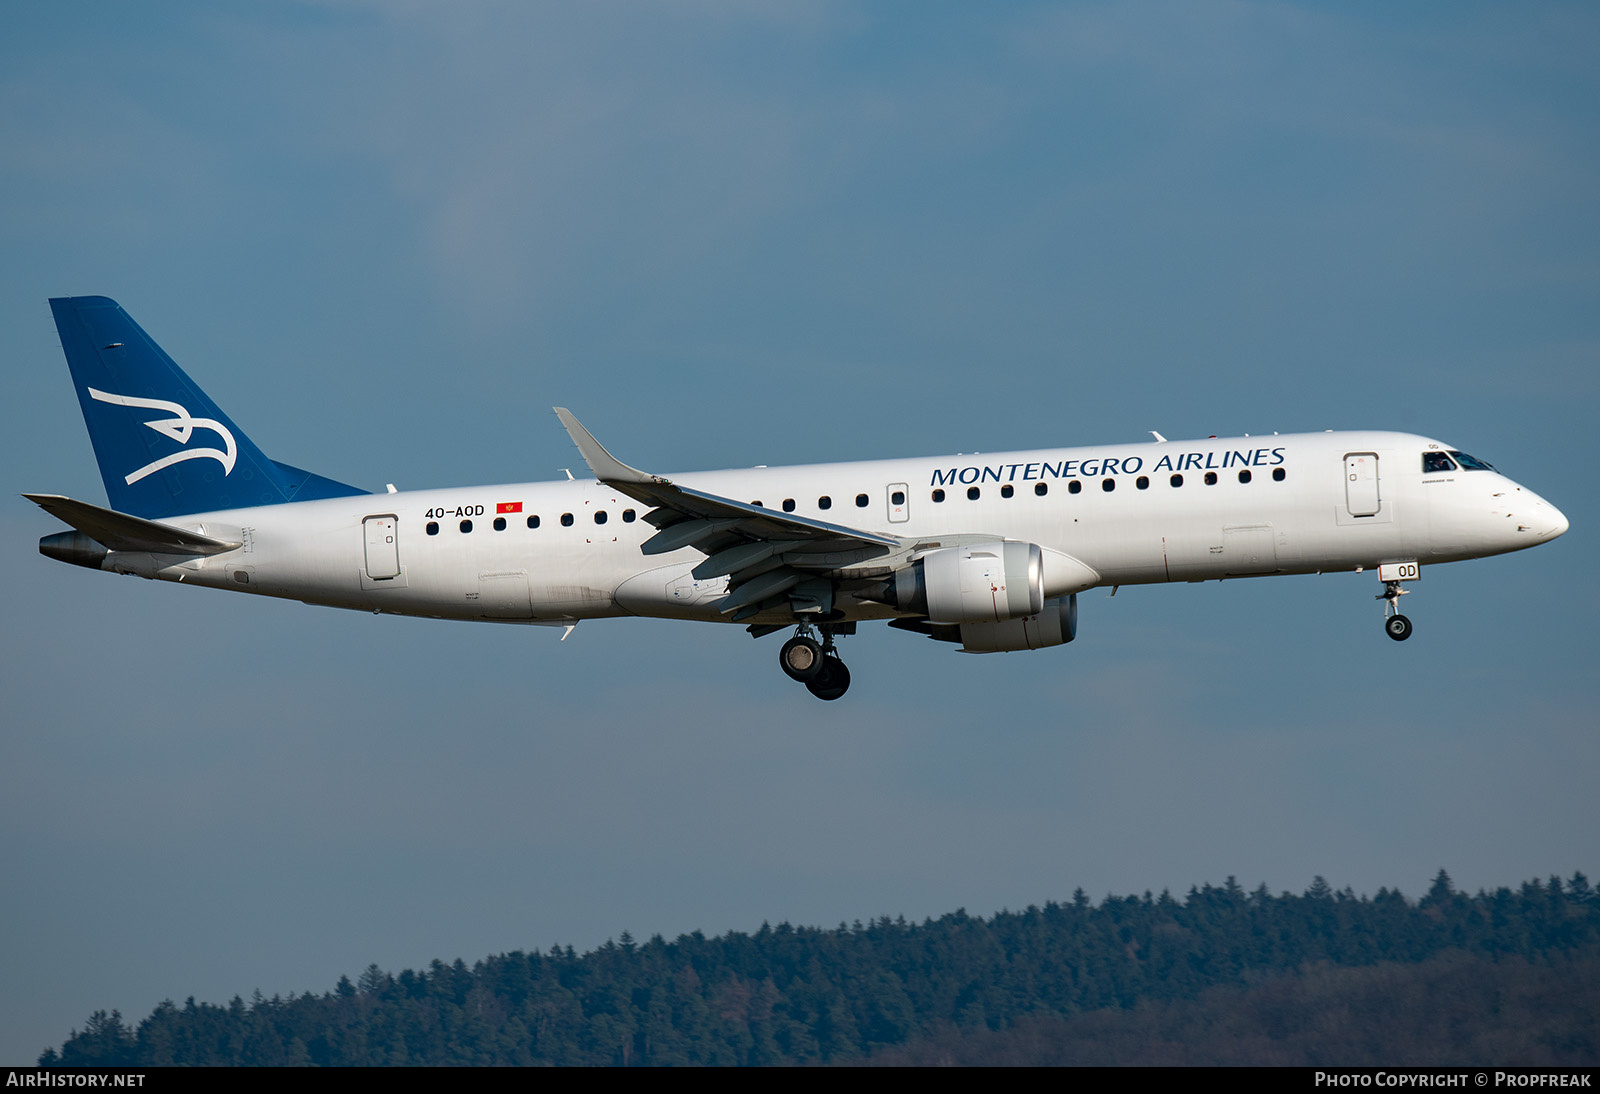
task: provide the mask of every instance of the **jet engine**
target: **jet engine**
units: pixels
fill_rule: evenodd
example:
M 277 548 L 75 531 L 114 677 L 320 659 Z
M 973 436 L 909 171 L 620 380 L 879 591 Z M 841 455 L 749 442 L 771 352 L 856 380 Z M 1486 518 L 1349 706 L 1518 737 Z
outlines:
M 1037 545 L 1021 541 L 999 540 L 933 550 L 905 569 L 895 572 L 886 600 L 902 610 L 925 615 L 932 623 L 991 624 L 1040 613 L 1045 601 L 1042 553 Z
M 977 653 L 1031 650 L 1064 644 L 1074 640 L 1077 621 L 1076 594 L 1046 601 L 1038 614 L 998 622 L 964 623 L 959 628 L 963 651 Z

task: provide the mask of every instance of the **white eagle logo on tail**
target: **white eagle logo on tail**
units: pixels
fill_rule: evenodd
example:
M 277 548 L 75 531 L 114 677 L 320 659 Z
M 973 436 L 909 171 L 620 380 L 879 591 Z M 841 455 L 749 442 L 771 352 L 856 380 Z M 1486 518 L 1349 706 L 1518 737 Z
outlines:
M 87 388 L 88 392 L 94 400 L 122 406 L 155 409 L 172 414 L 171 418 L 150 420 L 142 424 L 183 445 L 187 445 L 196 429 L 208 429 L 219 435 L 225 444 L 225 451 L 217 448 L 195 448 L 173 453 L 152 462 L 126 476 L 125 481 L 129 486 L 156 471 L 186 460 L 204 458 L 214 459 L 223 465 L 225 476 L 231 473 L 237 457 L 237 445 L 231 431 L 214 419 L 192 417 L 185 407 L 175 402 L 118 395 Z

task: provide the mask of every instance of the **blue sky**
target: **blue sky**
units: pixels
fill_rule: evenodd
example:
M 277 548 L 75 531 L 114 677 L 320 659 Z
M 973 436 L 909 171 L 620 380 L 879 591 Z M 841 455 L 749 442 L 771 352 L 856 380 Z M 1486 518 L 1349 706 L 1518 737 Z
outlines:
M 161 999 L 328 989 L 341 973 L 613 937 L 945 913 L 1219 881 L 1421 891 L 1442 865 L 1467 889 L 1599 868 L 1593 802 L 1600 763 L 1593 670 L 1592 439 L 1600 345 L 1600 16 L 1589 5 L 927 5 L 147 4 L 18 2 L 0 20 L 0 326 L 7 334 L 4 469 L 14 501 L 1 507 L 0 828 L 0 1062 L 24 1063 L 102 1006 L 140 1017 Z M 273 457 L 376 490 L 554 478 L 578 460 L 548 407 L 568 405 L 624 460 L 660 471 L 1128 441 L 1322 428 L 1394 428 L 1436 435 L 1488 459 L 1565 510 L 1573 530 L 1540 551 L 1432 569 L 1406 604 L 1418 633 L 1402 647 L 1383 638 L 1370 574 L 1091 593 L 1071 648 L 982 658 L 876 627 L 849 641 L 852 693 L 824 707 L 779 676 L 774 649 L 734 629 L 637 620 L 587 623 L 563 644 L 550 631 L 380 618 L 97 575 L 40 558 L 35 542 L 60 526 L 14 494 L 26 490 L 104 499 L 45 300 L 80 293 L 114 296 Z

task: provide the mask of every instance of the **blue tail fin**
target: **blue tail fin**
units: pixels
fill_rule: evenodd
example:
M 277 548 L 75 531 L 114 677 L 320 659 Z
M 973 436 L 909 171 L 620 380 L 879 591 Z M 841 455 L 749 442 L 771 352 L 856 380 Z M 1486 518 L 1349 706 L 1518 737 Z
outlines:
M 148 335 L 113 301 L 104 297 L 53 298 L 50 303 L 112 509 L 151 520 L 182 514 L 365 494 L 363 490 L 274 461 L 265 456 Z

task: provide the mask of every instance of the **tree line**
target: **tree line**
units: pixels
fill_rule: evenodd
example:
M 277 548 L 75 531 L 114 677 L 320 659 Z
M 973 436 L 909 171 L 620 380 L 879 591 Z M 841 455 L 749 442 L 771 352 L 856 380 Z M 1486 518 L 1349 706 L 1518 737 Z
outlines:
M 995 1047 L 1021 1031 L 1089 1029 L 1123 1015 L 1182 1014 L 1185 1000 L 1237 998 L 1248 1013 L 1264 985 L 1288 981 L 1350 986 L 1328 970 L 1473 967 L 1479 984 L 1494 968 L 1524 980 L 1545 970 L 1593 969 L 1600 954 L 1600 897 L 1582 873 L 1466 896 L 1441 872 L 1417 902 L 1385 887 L 1370 897 L 1332 888 L 1320 877 L 1302 894 L 1245 891 L 1235 880 L 1193 888 L 1180 900 L 1167 892 L 1090 900 L 1080 889 L 1070 900 L 977 918 L 960 910 L 919 924 L 886 917 L 827 929 L 782 924 L 709 938 L 699 932 L 637 943 L 629 934 L 582 955 L 565 946 L 389 973 L 374 965 L 328 992 L 234 998 L 226 1004 L 164 1002 L 134 1026 L 101 1010 L 38 1061 L 44 1066 L 661 1065 L 762 1065 L 941 1059 L 916 1054 L 934 1044 Z M 1549 1016 L 1530 1003 L 1515 1018 L 1535 1044 Z M 1593 1054 L 1594 1033 L 1586 1044 L 1568 1043 L 1562 1051 Z M 1082 1043 L 1109 1043 L 1103 1030 Z

